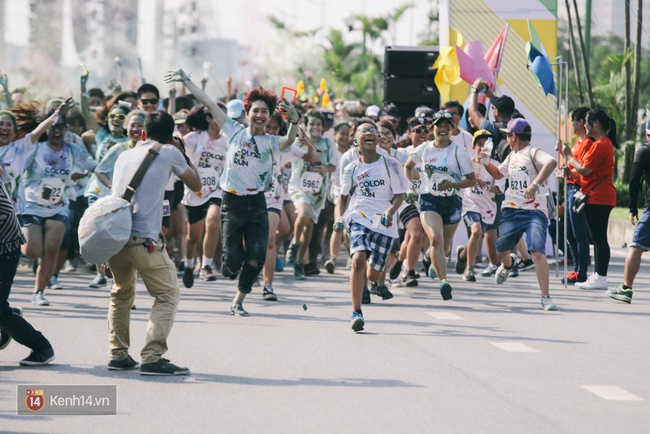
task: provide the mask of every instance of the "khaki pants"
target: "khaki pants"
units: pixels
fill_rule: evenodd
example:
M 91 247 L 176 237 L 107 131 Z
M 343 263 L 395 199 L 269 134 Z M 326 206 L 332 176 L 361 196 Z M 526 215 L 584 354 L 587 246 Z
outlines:
M 129 327 L 131 307 L 135 297 L 137 274 L 139 272 L 150 295 L 155 298 L 149 319 L 146 336 L 146 343 L 141 352 L 142 363 L 156 363 L 167 350 L 167 338 L 171 330 L 180 295 L 175 268 L 164 247 L 164 240 L 161 235 L 154 252 L 149 253 L 144 245 L 146 239 L 132 236 L 125 247 L 109 261 L 114 277 L 114 283 L 111 290 L 111 299 L 108 318 L 109 322 L 109 360 L 122 360 L 127 357 L 130 344 L 130 334 Z

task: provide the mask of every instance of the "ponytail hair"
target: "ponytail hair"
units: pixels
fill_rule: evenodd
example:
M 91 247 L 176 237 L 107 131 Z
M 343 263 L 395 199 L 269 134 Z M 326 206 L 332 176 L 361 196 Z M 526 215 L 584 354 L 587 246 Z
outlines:
M 593 109 L 588 112 L 586 117 L 592 122 L 597 120 L 601 125 L 603 129 L 615 148 L 619 149 L 620 146 L 617 141 L 617 129 L 615 121 L 609 117 L 605 111 L 601 109 Z

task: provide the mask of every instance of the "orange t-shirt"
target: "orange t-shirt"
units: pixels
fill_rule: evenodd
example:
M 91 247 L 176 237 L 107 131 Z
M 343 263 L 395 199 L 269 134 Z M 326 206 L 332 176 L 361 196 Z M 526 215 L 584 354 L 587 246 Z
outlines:
M 607 136 L 593 142 L 593 143 L 585 153 L 582 160 L 583 166 L 593 171 L 590 175 L 582 177 L 583 182 L 580 190 L 585 194 L 589 194 L 587 204 L 616 206 L 616 190 L 613 183 L 612 176 L 614 172 L 614 148 L 611 141 Z M 599 183 L 595 189 L 591 191 L 602 178 L 607 178 Z
M 583 158 L 586 152 L 591 146 L 593 142 L 593 138 L 589 136 L 585 136 L 584 140 L 579 137 L 576 138 L 572 151 L 573 156 L 579 161 L 583 161 Z M 569 166 L 572 171 L 573 178 L 567 178 L 567 184 L 574 184 L 581 185 L 584 181 L 581 176 L 574 169 L 573 171 L 573 166 L 569 165 Z

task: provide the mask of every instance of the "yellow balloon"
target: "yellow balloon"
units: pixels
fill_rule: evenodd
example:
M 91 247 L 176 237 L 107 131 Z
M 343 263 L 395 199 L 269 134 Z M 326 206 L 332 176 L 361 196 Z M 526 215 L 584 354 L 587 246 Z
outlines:
M 330 101 L 329 93 L 327 92 L 326 91 L 323 95 L 322 102 L 322 108 L 328 108 Z
M 301 79 L 297 84 L 297 92 L 299 95 L 303 93 L 305 89 L 305 86 L 303 81 Z
M 327 86 L 327 83 L 325 79 L 323 78 L 321 78 L 320 83 L 320 88 L 322 92 L 324 92 Z

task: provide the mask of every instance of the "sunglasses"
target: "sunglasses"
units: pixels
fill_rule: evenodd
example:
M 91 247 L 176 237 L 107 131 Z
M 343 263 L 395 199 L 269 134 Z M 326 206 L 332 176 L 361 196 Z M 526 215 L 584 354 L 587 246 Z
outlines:
M 123 121 L 126 119 L 126 115 L 118 113 L 110 113 L 108 117 L 108 118 L 112 120 L 115 119 L 122 121 Z
M 54 131 L 55 130 L 60 130 L 62 131 L 66 129 L 67 127 L 68 126 L 64 123 L 57 123 L 59 124 L 52 125 L 50 128 L 50 130 Z
M 449 119 L 449 120 L 453 119 L 453 114 L 448 112 L 443 111 L 439 111 L 434 114 L 434 120 L 445 119 Z
M 140 100 L 143 105 L 157 105 L 159 101 L 159 99 L 155 98 L 151 98 L 153 99 L 142 99 Z
M 384 137 L 391 137 L 393 136 L 391 132 L 389 131 L 380 131 L 379 134 Z
M 427 128 L 425 127 L 420 127 L 418 128 L 414 128 L 412 131 L 419 135 L 420 134 L 425 134 L 429 132 Z
M 367 129 L 361 129 L 356 132 L 359 134 L 365 134 L 369 133 L 376 134 L 378 133 L 376 129 L 374 128 L 371 128 Z

